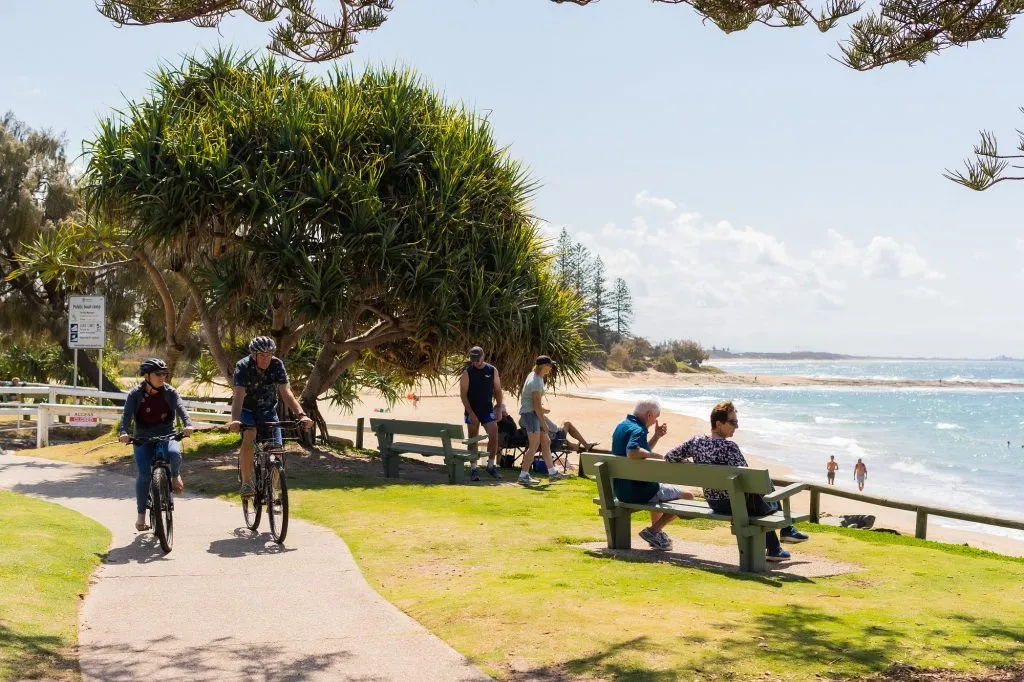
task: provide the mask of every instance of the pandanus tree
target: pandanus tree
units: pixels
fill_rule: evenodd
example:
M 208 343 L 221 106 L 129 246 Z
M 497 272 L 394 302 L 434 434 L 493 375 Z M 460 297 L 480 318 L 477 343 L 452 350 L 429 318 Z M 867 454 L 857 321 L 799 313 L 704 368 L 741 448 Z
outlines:
M 351 396 L 354 384 L 380 385 L 381 380 L 442 379 L 470 344 L 485 345 L 512 387 L 526 375 L 536 354 L 547 353 L 560 362 L 562 378 L 575 379 L 583 369 L 585 309 L 579 297 L 557 285 L 529 204 L 534 186 L 522 167 L 495 140 L 489 122 L 463 107 L 447 103 L 410 70 L 372 69 L 360 74 L 336 69 L 321 80 L 279 60 L 222 52 L 184 59 L 180 66 L 161 68 L 154 76 L 151 95 L 104 120 L 90 145 L 86 180 L 91 211 L 133 226 L 134 241 L 176 252 L 203 326 L 205 340 L 223 375 L 230 376 L 232 358 L 222 342 L 229 328 L 261 329 L 274 335 L 283 354 L 300 347 L 309 364 L 300 400 L 306 412 L 319 418 L 317 400 L 333 389 L 338 396 Z

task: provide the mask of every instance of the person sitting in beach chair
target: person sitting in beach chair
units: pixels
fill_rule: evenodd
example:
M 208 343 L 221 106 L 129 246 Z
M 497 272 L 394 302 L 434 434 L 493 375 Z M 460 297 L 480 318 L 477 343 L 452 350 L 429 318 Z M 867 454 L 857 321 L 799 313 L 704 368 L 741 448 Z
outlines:
M 568 456 L 570 452 L 579 453 L 590 451 L 600 443 L 598 442 L 588 442 L 571 421 L 566 420 L 559 427 L 549 416 L 545 415 L 545 421 L 551 435 L 551 452 L 553 460 L 567 469 L 570 467 Z M 570 435 L 576 442 L 568 441 Z

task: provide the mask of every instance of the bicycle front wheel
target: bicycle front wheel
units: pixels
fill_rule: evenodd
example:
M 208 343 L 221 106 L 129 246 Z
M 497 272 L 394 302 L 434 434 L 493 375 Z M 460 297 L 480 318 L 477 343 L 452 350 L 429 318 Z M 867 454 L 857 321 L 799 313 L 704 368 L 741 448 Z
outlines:
M 288 524 L 288 494 L 285 470 L 280 462 L 274 462 L 267 477 L 268 498 L 267 505 L 271 534 L 275 542 L 282 545 L 287 534 Z
M 173 503 L 171 498 L 170 483 L 166 469 L 158 467 L 154 470 L 151 480 L 151 488 L 150 493 L 152 498 L 151 521 L 156 535 L 164 552 L 169 553 L 173 547 Z
M 254 456 L 253 482 L 255 489 L 255 493 L 252 497 L 246 498 L 242 497 L 242 505 L 245 524 L 248 529 L 255 532 L 258 528 L 260 523 L 262 512 L 262 493 L 260 483 L 260 469 L 257 459 L 260 453 L 256 452 Z

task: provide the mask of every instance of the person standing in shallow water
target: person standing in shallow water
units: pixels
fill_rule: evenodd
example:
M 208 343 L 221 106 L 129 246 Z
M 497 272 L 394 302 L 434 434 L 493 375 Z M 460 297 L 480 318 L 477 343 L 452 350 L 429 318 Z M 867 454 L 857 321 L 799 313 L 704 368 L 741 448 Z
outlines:
M 835 476 L 836 472 L 839 468 L 838 464 L 835 460 L 834 456 L 830 456 L 830 460 L 826 463 L 827 471 L 827 480 L 829 485 L 834 485 Z
M 867 469 L 866 464 L 859 457 L 854 469 L 854 478 L 858 485 L 858 490 L 863 491 L 867 473 Z

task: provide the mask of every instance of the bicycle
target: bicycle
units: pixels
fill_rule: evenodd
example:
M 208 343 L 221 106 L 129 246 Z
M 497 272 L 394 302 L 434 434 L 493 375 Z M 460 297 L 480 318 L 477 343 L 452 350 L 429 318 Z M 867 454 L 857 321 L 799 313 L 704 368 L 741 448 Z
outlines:
M 253 485 L 255 489 L 254 497 L 249 498 L 243 497 L 242 502 L 243 514 L 247 528 L 257 532 L 265 505 L 272 537 L 277 544 L 283 544 L 288 531 L 288 495 L 283 446 L 277 445 L 275 436 L 260 438 L 258 431 L 253 453 Z M 299 425 L 296 421 L 275 421 L 251 425 L 241 424 L 240 429 L 241 434 L 250 429 L 264 429 L 289 428 Z M 241 480 L 241 465 L 239 461 L 239 480 Z
M 172 440 L 181 441 L 184 437 L 184 431 L 179 431 L 164 436 L 144 437 L 130 437 L 129 444 L 155 444 L 146 509 L 149 510 L 151 525 L 163 551 L 168 554 L 173 548 L 173 517 L 174 503 L 171 485 L 171 476 L 168 455 L 168 443 Z

